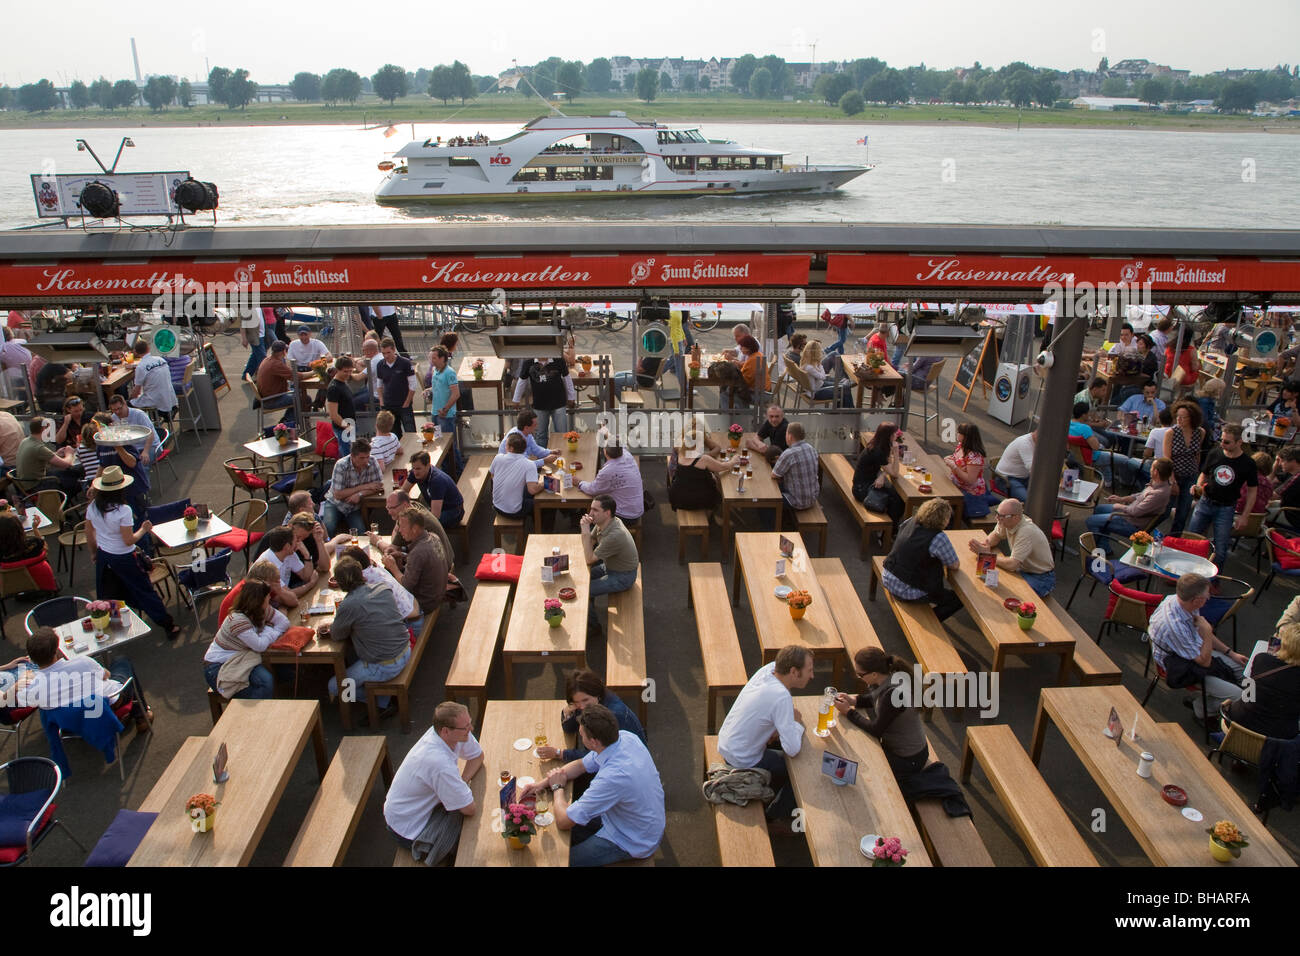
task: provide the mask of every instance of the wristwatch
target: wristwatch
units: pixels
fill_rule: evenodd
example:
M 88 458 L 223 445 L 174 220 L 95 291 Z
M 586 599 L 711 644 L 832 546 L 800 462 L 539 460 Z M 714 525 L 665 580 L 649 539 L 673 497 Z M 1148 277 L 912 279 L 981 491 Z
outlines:
M 555 792 L 563 789 L 564 784 L 556 782 L 552 784 L 550 788 L 552 792 Z

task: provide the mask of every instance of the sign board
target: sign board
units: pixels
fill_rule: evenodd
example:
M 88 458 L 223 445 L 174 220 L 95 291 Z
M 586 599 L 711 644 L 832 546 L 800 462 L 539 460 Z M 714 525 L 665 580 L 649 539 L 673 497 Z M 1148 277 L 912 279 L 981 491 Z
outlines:
M 953 378 L 948 395 L 949 400 L 955 391 L 961 391 L 965 396 L 961 409 L 965 411 L 973 392 L 977 375 L 986 399 L 991 384 L 996 376 L 998 357 L 996 329 L 988 328 L 981 343 L 967 353 Z
M 181 213 L 174 200 L 175 187 L 190 177 L 189 171 L 143 173 L 30 175 L 39 218 L 77 217 L 83 215 L 79 200 L 82 189 L 90 182 L 102 182 L 117 192 L 121 206 L 119 216 L 175 216 Z
M 201 347 L 201 357 L 213 389 L 214 394 L 218 395 L 223 394 L 219 391 L 223 388 L 229 391 L 230 387 L 213 345 L 209 342 L 204 342 Z
M 154 332 L 152 340 L 152 348 L 159 354 L 165 356 L 173 356 L 177 354 L 179 345 L 178 338 L 173 330 L 164 326 Z

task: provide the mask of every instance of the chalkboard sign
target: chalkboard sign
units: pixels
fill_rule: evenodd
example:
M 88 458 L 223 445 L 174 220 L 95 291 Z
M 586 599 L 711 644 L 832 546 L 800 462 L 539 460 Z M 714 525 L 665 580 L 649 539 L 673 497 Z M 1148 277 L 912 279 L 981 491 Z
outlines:
M 216 354 L 214 346 L 208 342 L 204 342 L 201 347 L 202 360 L 213 389 L 214 395 L 222 395 L 221 389 L 230 390 L 230 385 L 226 378 L 224 371 Z
M 963 412 L 969 403 L 977 374 L 986 397 L 989 385 L 996 375 L 997 357 L 997 347 L 994 329 L 989 328 L 982 341 L 966 355 L 954 376 L 948 395 L 950 399 L 954 391 L 959 390 L 966 395 L 962 406 Z

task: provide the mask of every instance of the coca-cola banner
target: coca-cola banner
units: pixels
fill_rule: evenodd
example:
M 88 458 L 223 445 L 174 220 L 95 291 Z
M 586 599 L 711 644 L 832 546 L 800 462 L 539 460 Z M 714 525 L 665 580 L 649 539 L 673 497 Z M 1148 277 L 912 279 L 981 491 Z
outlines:
M 257 284 L 263 293 L 377 292 L 394 294 L 463 289 L 480 293 L 494 289 L 707 287 L 716 286 L 765 286 L 791 289 L 809 284 L 809 255 L 722 254 L 697 256 L 661 254 L 593 256 L 557 255 L 495 257 L 466 255 L 396 258 L 373 255 L 305 259 L 267 258 L 214 261 L 170 258 L 128 262 L 74 260 L 52 263 L 0 262 L 0 297 L 52 298 L 156 295 L 182 284 Z
M 1300 292 L 1300 260 L 1267 260 L 1255 258 L 1183 259 L 1164 257 L 1125 258 L 1056 255 L 1037 257 L 982 255 L 915 255 L 882 253 L 834 254 L 828 256 L 827 283 L 834 285 L 940 289 L 1041 289 L 1048 284 L 1124 284 L 1171 291 L 1238 292 Z

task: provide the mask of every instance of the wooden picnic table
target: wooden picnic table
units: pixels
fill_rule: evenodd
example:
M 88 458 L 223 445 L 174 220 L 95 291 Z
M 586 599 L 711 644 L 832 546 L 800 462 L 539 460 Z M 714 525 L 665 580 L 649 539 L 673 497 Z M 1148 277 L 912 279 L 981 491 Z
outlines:
M 456 371 L 457 383 L 463 389 L 492 389 L 496 395 L 496 408 L 503 409 L 507 406 L 504 391 L 504 380 L 508 361 L 494 355 L 465 354 L 462 358 Z M 483 374 L 481 378 L 474 378 L 473 363 L 480 358 L 484 364 Z
M 129 866 L 247 866 L 310 737 L 321 780 L 326 774 L 326 756 L 319 704 L 315 701 L 232 699 L 209 735 L 193 746 L 187 741 L 140 807 L 159 813 L 130 860 Z M 212 832 L 194 833 L 185 805 L 190 795 L 209 793 L 219 802 Z M 212 763 L 222 743 L 228 747 L 228 781 L 214 784 Z
M 1246 833 L 1250 844 L 1232 866 L 1296 866 L 1295 862 L 1178 724 L 1153 722 L 1134 696 L 1121 685 L 1047 688 L 1041 690 L 1030 755 L 1036 764 L 1040 759 L 1049 720 L 1055 724 L 1153 863 L 1162 866 L 1219 866 L 1209 854 L 1207 829 L 1220 819 L 1233 821 Z M 1188 794 L 1188 806 L 1202 813 L 1203 820 L 1194 823 L 1162 799 L 1161 788 L 1174 783 Z M 1112 706 L 1118 714 L 1124 730 L 1118 743 L 1103 734 Z M 1136 770 L 1142 751 L 1155 755 L 1151 778 L 1139 777 Z M 1136 714 L 1138 729 L 1138 742 L 1128 739 Z
M 540 779 L 550 770 L 563 765 L 560 760 L 543 761 L 536 757 L 532 748 L 526 751 L 515 750 L 513 744 L 518 738 L 534 738 L 536 725 L 540 722 L 544 725 L 548 745 L 562 749 L 575 745 L 572 736 L 566 737 L 561 728 L 561 713 L 567 702 L 560 700 L 492 700 L 487 702 L 478 739 L 484 754 L 484 769 L 470 781 L 476 814 L 464 820 L 456 858 L 456 867 L 485 866 L 536 867 L 543 866 L 569 866 L 570 831 L 561 830 L 554 824 L 542 828 L 524 850 L 511 850 L 500 830 L 499 797 L 499 773 L 507 769 L 517 780 L 529 777 Z M 570 783 L 566 788 L 566 796 L 572 792 Z
M 115 367 L 110 367 L 108 376 L 100 376 L 96 369 L 96 379 L 98 383 L 98 395 L 101 411 L 108 411 L 111 394 L 125 381 L 129 378 L 133 380 L 136 369 L 136 362 L 121 364 Z
M 1061 657 L 1057 683 L 1063 685 L 1067 681 L 1076 643 L 1074 636 L 1018 573 L 1000 569 L 998 573 L 998 587 L 990 589 L 975 576 L 976 555 L 969 550 L 968 542 L 985 536 L 980 530 L 945 531 L 959 558 L 958 570 L 948 572 L 950 584 L 993 649 L 993 671 L 1001 673 L 1006 656 L 1024 657 L 1035 654 L 1055 654 Z M 1016 613 L 1004 607 L 1003 601 L 1011 597 L 1034 603 L 1038 612 L 1031 631 L 1021 631 Z
M 399 440 L 400 444 L 400 453 L 391 461 L 386 461 L 381 469 L 381 475 L 384 485 L 383 493 L 366 496 L 361 501 L 361 509 L 364 517 L 368 520 L 370 510 L 385 508 L 387 496 L 398 488 L 393 476 L 394 468 L 410 471 L 410 459 L 416 453 L 422 451 L 428 452 L 433 465 L 441 467 L 451 449 L 453 437 L 448 433 L 444 433 L 431 443 L 425 444 L 421 431 L 417 430 L 413 431 L 405 431 Z M 413 500 L 418 500 L 418 492 Z
M 834 679 L 837 683 L 842 677 L 846 649 L 801 537 L 797 532 L 748 532 L 736 534 L 736 560 L 733 578 L 733 605 L 738 604 L 741 583 L 743 579 L 764 663 L 772 661 L 784 646 L 798 644 L 808 647 L 818 659 L 831 660 L 834 665 Z M 794 620 L 786 603 L 775 596 L 775 588 L 783 585 L 808 591 L 813 599 L 801 620 Z M 785 574 L 778 579 L 775 575 L 776 561 L 781 558 L 780 539 L 783 535 L 794 543 L 794 555 L 786 560 Z
M 593 498 L 579 489 L 578 482 L 593 480 L 597 472 L 598 458 L 598 436 L 596 432 L 582 432 L 579 438 L 577 452 L 571 451 L 562 436 L 552 435 L 551 445 L 559 450 L 566 465 L 576 462 L 583 466 L 573 475 L 574 487 L 557 492 L 541 491 L 534 497 L 534 528 L 540 528 L 542 511 L 546 509 L 564 510 L 570 508 L 579 508 L 586 510 Z M 558 470 L 552 467 L 544 470 L 542 474 L 558 474 Z
M 527 537 L 522 567 L 502 652 L 506 683 L 506 697 L 513 699 L 515 695 L 514 668 L 516 664 L 528 662 L 565 662 L 579 668 L 585 668 L 590 579 L 580 534 L 534 534 Z M 577 591 L 577 599 L 563 604 L 566 615 L 559 628 L 551 628 L 543 615 L 543 600 L 558 597 L 559 590 L 567 585 Z M 557 547 L 569 558 L 569 572 L 558 575 L 552 583 L 544 584 L 541 579 L 542 560 Z
M 908 432 L 899 431 L 908 450 L 908 456 L 914 460 L 912 466 L 899 462 L 900 473 L 898 477 L 889 479 L 905 504 L 904 518 L 908 517 L 926 501 L 936 498 L 947 500 L 953 509 L 952 526 L 957 527 L 964 513 L 964 497 L 952 480 L 950 469 L 941 456 L 926 451 L 920 441 Z M 931 491 L 923 492 L 919 489 L 924 482 L 923 475 L 928 470 L 931 476 Z M 859 443 L 864 449 L 873 435 L 864 432 L 859 434 Z M 916 472 L 913 467 L 921 469 Z
M 735 465 L 737 454 L 748 453 L 748 467 L 753 473 L 752 477 L 746 477 L 741 491 L 739 477 L 731 471 L 717 474 L 722 494 L 722 550 L 724 561 L 729 557 L 731 545 L 731 514 L 733 509 L 750 509 L 775 508 L 775 526 L 780 528 L 784 503 L 779 485 L 772 476 L 771 467 L 761 453 L 751 451 L 745 452 L 745 442 L 752 437 L 757 437 L 753 432 L 747 432 L 742 436 L 739 450 L 732 449 L 727 432 L 712 432 L 708 436 L 729 455 L 728 462 Z
M 841 353 L 840 363 L 845 375 L 857 384 L 855 403 L 856 407 L 863 407 L 864 391 L 869 387 L 872 393 L 871 406 L 877 407 L 880 391 L 887 387 L 894 386 L 892 407 L 901 408 L 904 402 L 904 375 L 888 364 L 881 367 L 877 375 L 870 377 L 870 384 L 857 376 L 855 370 L 860 365 L 864 365 L 866 361 L 866 353 L 846 354 Z
M 352 704 L 341 691 L 347 678 L 345 655 L 350 642 L 321 637 L 318 632 L 299 655 L 290 650 L 269 649 L 263 653 L 263 661 L 269 668 L 277 664 L 331 666 L 340 689 L 338 703 L 342 725 L 345 730 L 352 729 Z M 334 620 L 334 600 L 343 598 L 345 594 L 342 590 L 329 587 L 329 575 L 321 575 L 315 587 L 301 598 L 298 607 L 284 610 L 293 626 L 310 626 L 315 629 Z M 382 550 L 392 539 L 387 536 L 380 537 L 378 546 L 371 547 L 367 535 L 356 536 L 359 546 L 365 549 L 372 563 L 382 567 Z M 309 616 L 304 624 L 302 617 L 314 605 L 322 605 L 328 608 L 327 613 Z M 331 564 L 331 572 L 338 559 L 337 554 Z
M 736 380 L 730 379 L 726 380 L 710 377 L 707 373 L 709 368 L 714 362 L 729 361 L 723 353 L 701 354 L 701 371 L 699 377 L 687 379 L 686 398 L 686 409 L 694 409 L 694 392 L 696 388 L 705 387 L 721 388 L 737 384 Z M 764 389 L 765 393 L 770 393 L 771 362 L 766 365 L 769 370 L 769 385 Z M 720 393 L 718 408 L 723 407 Z M 685 360 L 689 363 L 689 354 Z
M 837 714 L 837 723 L 826 739 L 815 736 L 820 696 L 796 696 L 793 703 L 806 729 L 799 755 L 785 758 L 803 824 L 809 850 L 815 866 L 869 866 L 873 863 L 860 852 L 860 842 L 866 834 L 899 838 L 908 853 L 907 866 L 932 866 L 922 840 L 878 740 Z M 856 784 L 839 786 L 821 771 L 824 752 L 858 762 Z

